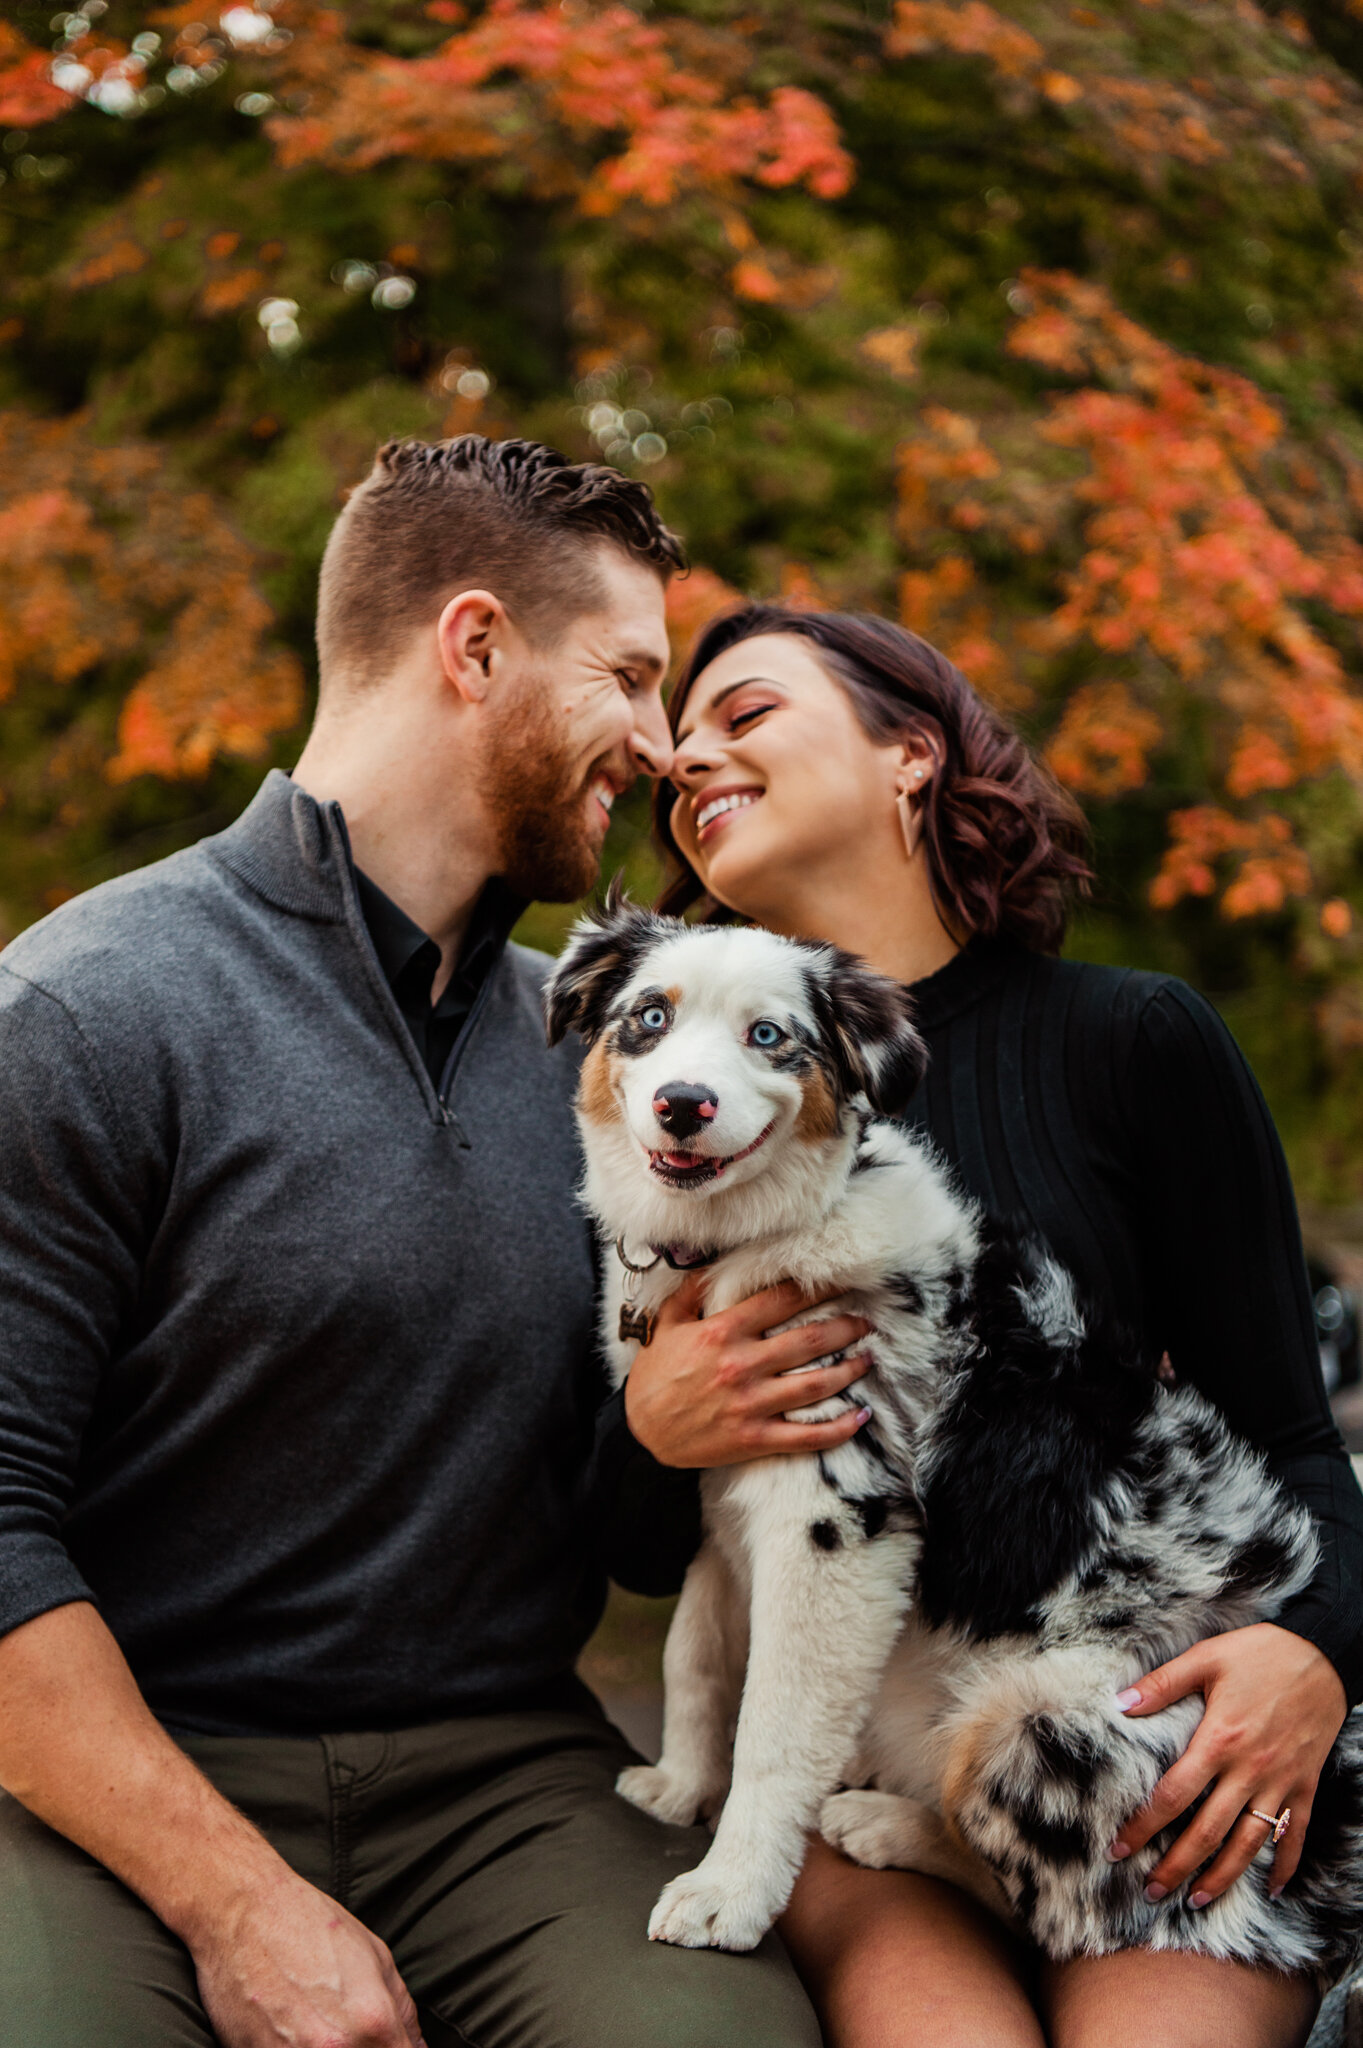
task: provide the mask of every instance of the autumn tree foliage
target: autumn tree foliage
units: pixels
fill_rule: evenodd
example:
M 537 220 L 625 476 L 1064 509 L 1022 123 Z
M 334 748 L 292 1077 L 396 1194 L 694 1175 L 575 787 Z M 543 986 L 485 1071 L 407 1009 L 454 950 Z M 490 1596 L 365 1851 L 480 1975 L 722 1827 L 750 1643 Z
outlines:
M 1038 442 L 1077 453 L 1084 467 L 1048 493 L 1017 493 L 1004 463 L 969 418 L 931 407 L 900 455 L 901 531 L 909 547 L 934 558 L 900 580 L 905 619 L 940 635 L 954 656 L 998 702 L 1020 709 L 1036 700 L 1026 674 L 1062 660 L 1071 679 L 1046 747 L 1056 773 L 1082 796 L 1110 799 L 1146 785 L 1153 755 L 1196 744 L 1219 802 L 1175 809 L 1149 900 L 1165 909 L 1187 896 L 1215 896 L 1231 919 L 1282 910 L 1288 897 L 1330 896 L 1325 928 L 1343 922 L 1328 861 L 1318 874 L 1293 818 L 1280 808 L 1284 793 L 1327 781 L 1363 794 L 1363 713 L 1357 623 L 1363 616 L 1363 550 L 1353 532 L 1362 470 L 1349 454 L 1292 445 L 1282 414 L 1248 379 L 1174 350 L 1117 310 L 1105 291 L 1066 274 L 1025 273 L 1013 296 L 1026 310 L 1006 339 L 1009 352 L 1075 384 L 1052 399 L 1032 427 Z M 939 539 L 950 531 L 1053 560 L 1061 603 L 1048 614 L 1017 623 L 1011 657 L 992 632 L 971 556 Z
M 125 662 L 135 677 L 121 708 L 107 774 L 113 782 L 148 773 L 170 777 L 201 775 L 219 753 L 257 759 L 269 734 L 295 726 L 302 708 L 302 675 L 292 654 L 265 641 L 272 614 L 252 585 L 253 557 L 205 493 L 186 493 L 169 487 L 153 450 L 125 445 L 110 449 L 90 445 L 83 420 L 35 421 L 11 411 L 0 418 L 0 701 L 23 689 L 35 670 L 69 686 L 103 663 Z
M 648 476 L 699 564 L 670 600 L 677 644 L 737 592 L 890 610 L 937 641 L 1029 732 L 1091 811 L 1106 889 L 1077 938 L 1085 951 L 1173 968 L 1214 989 L 1262 1069 L 1308 1182 L 1356 1195 L 1363 1134 L 1363 735 L 1360 718 L 1363 467 L 1363 47 L 1331 9 L 1239 0 L 889 0 L 879 13 L 752 1 L 278 0 L 266 7 L 90 1 L 62 16 L 18 0 L 0 34 L 0 426 L 9 456 L 0 509 L 14 543 L 0 577 L 0 924 L 11 929 L 61 894 L 227 818 L 260 768 L 296 748 L 316 561 L 340 496 L 389 432 L 524 431 Z M 615 847 L 643 888 L 652 878 L 640 806 L 618 806 Z

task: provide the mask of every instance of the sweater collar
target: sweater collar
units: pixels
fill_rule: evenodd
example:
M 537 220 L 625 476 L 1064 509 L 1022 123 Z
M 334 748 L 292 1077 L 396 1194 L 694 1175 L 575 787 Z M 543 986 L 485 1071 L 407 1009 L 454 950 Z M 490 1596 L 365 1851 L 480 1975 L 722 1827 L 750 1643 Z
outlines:
M 341 806 L 335 800 L 320 802 L 276 768 L 268 773 L 248 807 L 230 827 L 204 842 L 206 850 L 273 905 L 291 913 L 333 922 L 345 922 L 350 898 L 358 899 L 349 838 Z M 465 949 L 488 942 L 499 952 L 527 904 L 495 877 L 482 893 Z M 413 936 L 402 957 L 427 940 L 425 935 L 396 905 L 388 907 Z M 385 976 L 391 980 L 396 962 L 383 958 Z
M 290 913 L 332 922 L 345 921 L 350 860 L 340 804 L 319 802 L 278 769 L 269 771 L 250 804 L 234 824 L 205 842 L 206 850 L 267 901 Z
M 1006 934 L 991 938 L 975 935 L 944 967 L 908 985 L 914 1000 L 916 1020 L 921 1029 L 933 1029 L 975 1005 L 1014 967 L 1026 957 L 1027 949 Z

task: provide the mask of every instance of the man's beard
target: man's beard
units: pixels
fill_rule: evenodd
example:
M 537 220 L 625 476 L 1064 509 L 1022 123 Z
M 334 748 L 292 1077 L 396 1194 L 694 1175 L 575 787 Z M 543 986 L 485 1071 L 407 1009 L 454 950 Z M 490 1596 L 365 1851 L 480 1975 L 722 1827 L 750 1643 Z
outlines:
M 595 762 L 585 776 L 577 774 L 570 751 L 548 708 L 548 690 L 528 700 L 484 766 L 481 791 L 501 839 L 499 873 L 513 891 L 528 899 L 550 902 L 573 902 L 590 890 L 599 875 L 600 854 L 588 832 L 586 801 L 588 788 L 602 770 Z

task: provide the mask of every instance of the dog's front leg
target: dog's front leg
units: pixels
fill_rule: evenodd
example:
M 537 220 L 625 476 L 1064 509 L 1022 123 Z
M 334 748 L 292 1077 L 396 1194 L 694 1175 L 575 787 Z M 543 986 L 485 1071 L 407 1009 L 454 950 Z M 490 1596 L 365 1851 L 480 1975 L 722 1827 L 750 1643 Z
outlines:
M 649 1923 L 650 1938 L 687 1947 L 753 1948 L 785 1906 L 805 1856 L 806 1836 L 851 1752 L 903 1618 L 918 1549 L 917 1537 L 891 1532 L 867 1541 L 855 1515 L 821 1489 L 818 1481 L 805 1493 L 805 1507 L 822 1492 L 822 1514 L 766 1519 L 754 1539 L 750 1656 L 734 1751 L 732 1784 L 712 1849 L 700 1865 L 667 1885 Z
M 739 1701 L 746 1644 L 746 1621 L 734 1579 L 714 1539 L 708 1537 L 690 1566 L 667 1637 L 664 1653 L 664 1719 L 662 1756 L 656 1766 L 634 1766 L 621 1773 L 616 1788 L 626 1799 L 660 1820 L 684 1825 L 718 1812 L 729 1784 L 731 1735 Z

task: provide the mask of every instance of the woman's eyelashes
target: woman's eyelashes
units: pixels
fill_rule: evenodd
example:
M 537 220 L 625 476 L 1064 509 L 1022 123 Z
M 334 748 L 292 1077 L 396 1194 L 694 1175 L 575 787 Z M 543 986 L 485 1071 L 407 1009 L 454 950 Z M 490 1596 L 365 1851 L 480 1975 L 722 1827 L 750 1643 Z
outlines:
M 772 710 L 779 708 L 774 700 L 744 707 L 731 714 L 727 722 L 727 731 L 732 734 L 737 731 L 744 725 Z

